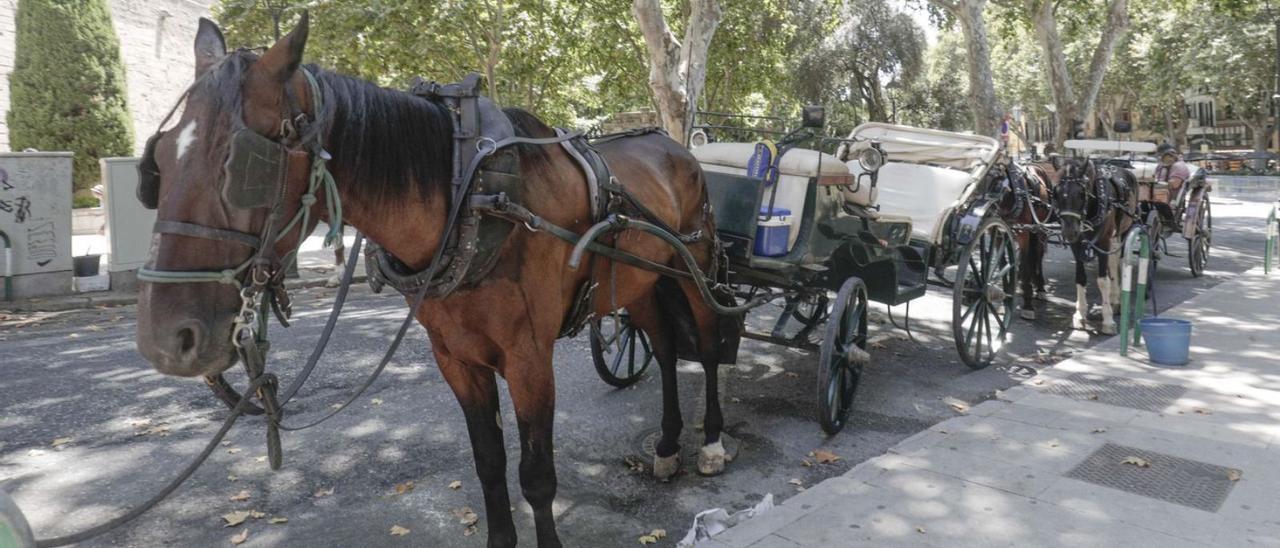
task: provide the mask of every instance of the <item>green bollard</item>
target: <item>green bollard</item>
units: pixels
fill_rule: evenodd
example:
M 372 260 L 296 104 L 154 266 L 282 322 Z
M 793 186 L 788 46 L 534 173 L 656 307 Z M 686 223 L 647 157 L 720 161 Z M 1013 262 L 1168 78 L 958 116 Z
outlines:
M 1129 345 L 1137 346 L 1141 344 L 1141 331 L 1139 322 L 1145 308 L 1150 259 L 1150 243 L 1144 227 L 1136 226 L 1127 235 L 1122 249 L 1121 316 L 1119 331 L 1122 356 L 1127 356 Z

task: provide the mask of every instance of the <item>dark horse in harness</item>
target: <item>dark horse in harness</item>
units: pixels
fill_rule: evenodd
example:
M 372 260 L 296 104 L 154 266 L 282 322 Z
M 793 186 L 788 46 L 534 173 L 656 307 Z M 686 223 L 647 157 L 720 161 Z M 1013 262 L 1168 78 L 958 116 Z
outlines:
M 313 226 L 272 239 L 252 237 L 270 224 L 267 210 L 234 207 L 221 190 L 229 183 L 222 170 L 236 130 L 249 130 L 288 149 L 277 211 L 286 218 L 307 207 L 315 211 L 310 221 L 329 220 L 327 197 L 307 194 L 308 165 L 327 166 L 335 181 L 345 220 L 413 270 L 427 268 L 441 242 L 450 200 L 453 119 L 445 105 L 301 64 L 309 26 L 305 14 L 296 28 L 261 55 L 245 50 L 228 52 L 220 29 L 203 19 L 195 41 L 196 77 L 173 129 L 159 134 L 148 148 L 158 177 L 157 220 L 199 230 L 156 229 L 148 267 L 157 271 L 228 271 L 228 266 L 265 257 L 230 283 L 143 283 L 139 298 L 137 347 L 159 372 L 181 376 L 218 376 L 238 361 L 232 334 L 242 299 L 237 290 L 260 272 L 275 277 L 284 257 Z M 696 352 L 706 371 L 705 443 L 698 468 L 705 473 L 720 472 L 727 457 L 719 438 L 724 423 L 718 403 L 719 319 L 688 280 L 676 280 L 597 256 L 588 269 L 567 267 L 571 246 L 544 231 L 515 224 L 498 249 L 489 275 L 444 297 L 426 299 L 414 314 L 429 335 L 437 364 L 462 407 L 484 495 L 491 547 L 517 544 L 506 480 L 506 455 L 496 376 L 506 378 L 520 439 L 520 485 L 533 510 L 538 546 L 560 546 L 551 510 L 557 487 L 553 450 L 555 391 L 551 352 L 582 287 L 596 281 L 613 296 L 590 301 L 596 315 L 625 306 L 633 322 L 648 334 L 662 369 L 663 415 L 654 473 L 674 474 L 682 425 L 676 387 L 677 343 Z M 610 141 L 597 147 L 626 191 L 660 221 L 684 234 L 709 235 L 688 246 L 704 272 L 715 259 L 714 223 L 707 210 L 703 174 L 694 157 L 678 143 L 662 135 L 653 133 Z M 550 222 L 581 234 L 593 224 L 585 173 L 559 145 L 522 145 L 514 148 L 522 175 L 520 204 Z M 679 266 L 672 247 L 647 234 L 623 233 L 612 242 L 618 249 L 661 265 Z M 557 134 L 527 112 L 507 110 L 517 135 L 546 138 Z M 290 131 L 294 119 L 310 120 L 305 131 Z
M 1019 281 L 1023 299 L 1020 309 L 1020 317 L 1027 320 L 1035 320 L 1034 300 L 1046 293 L 1046 283 L 1043 271 L 1043 262 L 1048 243 L 1045 224 L 1052 217 L 1051 190 L 1056 180 L 1056 173 L 1049 167 L 1038 163 L 1019 165 L 1010 163 L 1005 181 L 1008 188 L 998 205 L 998 213 L 1013 229 L 1020 253 L 1019 260 Z
M 1054 189 L 1054 205 L 1061 222 L 1062 239 L 1071 249 L 1076 262 L 1077 309 L 1072 320 L 1072 328 L 1081 330 L 1086 329 L 1088 312 L 1086 262 L 1097 257 L 1097 282 L 1102 302 L 1102 310 L 1100 332 L 1109 335 L 1116 334 L 1113 303 L 1118 304 L 1120 288 L 1117 281 L 1121 243 L 1120 239 L 1132 226 L 1137 204 L 1134 175 L 1125 169 L 1107 166 L 1088 158 L 1063 159 L 1064 165 L 1059 171 L 1059 183 Z

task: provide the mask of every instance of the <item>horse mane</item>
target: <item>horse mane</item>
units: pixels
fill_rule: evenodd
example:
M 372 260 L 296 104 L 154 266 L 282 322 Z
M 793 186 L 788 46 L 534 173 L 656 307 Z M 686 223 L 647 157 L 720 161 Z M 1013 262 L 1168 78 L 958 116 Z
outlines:
M 370 82 L 307 65 L 321 87 L 324 111 L 318 114 L 320 130 L 327 137 L 322 145 L 331 153 L 330 169 L 342 179 L 350 179 L 373 203 L 384 204 L 396 202 L 414 193 L 424 198 L 435 185 L 448 185 L 452 176 L 453 154 L 453 121 L 445 106 L 404 92 L 383 88 Z

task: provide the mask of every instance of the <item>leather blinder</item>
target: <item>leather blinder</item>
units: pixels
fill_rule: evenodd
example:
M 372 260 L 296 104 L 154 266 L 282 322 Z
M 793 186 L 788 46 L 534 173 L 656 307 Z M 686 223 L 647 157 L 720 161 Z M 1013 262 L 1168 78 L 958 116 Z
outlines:
M 224 166 L 225 180 L 223 196 L 227 203 L 234 207 L 244 209 L 269 208 L 276 206 L 285 187 L 289 164 L 289 154 L 285 146 L 248 128 L 241 128 L 233 134 L 230 153 Z

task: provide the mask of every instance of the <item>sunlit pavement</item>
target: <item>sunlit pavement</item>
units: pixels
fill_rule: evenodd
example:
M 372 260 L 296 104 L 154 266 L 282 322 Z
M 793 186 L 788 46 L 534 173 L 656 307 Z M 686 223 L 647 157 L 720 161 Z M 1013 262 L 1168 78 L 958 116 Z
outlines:
M 1264 276 L 1261 266 L 1167 311 L 1170 316 L 1194 321 L 1189 363 L 1174 367 L 1152 364 L 1143 348 L 1121 357 L 1118 339 L 1108 340 L 953 418 L 937 424 L 842 475 L 825 481 L 782 505 L 698 545 L 706 548 L 857 545 L 874 546 L 1274 546 L 1280 537 L 1280 474 L 1274 466 L 1280 456 L 1280 378 L 1275 369 L 1280 340 L 1274 327 L 1280 322 L 1280 275 Z
M 1104 339 L 1068 329 L 1074 294 L 1069 253 L 1055 248 L 1045 268 L 1053 286 L 1035 324 L 1017 320 L 1004 356 L 992 367 L 975 373 L 960 363 L 950 336 L 950 293 L 936 289 L 910 307 L 913 341 L 886 323 L 881 305 L 873 335 L 880 341 L 859 392 L 852 423 L 838 436 L 825 438 L 815 422 L 816 355 L 755 342 L 745 342 L 738 366 L 723 369 L 727 428 L 743 447 L 723 477 L 700 478 L 692 468 L 699 437 L 701 371 L 691 364 L 682 364 L 681 392 L 686 420 L 684 475 L 660 484 L 627 462 L 644 461 L 643 440 L 658 428 L 660 393 L 655 371 L 631 389 L 613 390 L 595 377 L 585 337 L 560 342 L 557 347 L 558 415 L 556 438 L 559 490 L 555 508 L 562 537 L 571 546 L 627 545 L 655 528 L 669 531 L 668 543 L 684 534 L 694 513 L 711 507 L 743 508 L 769 493 L 783 499 L 884 453 L 899 442 L 955 415 L 955 399 L 973 406 Z M 90 546 L 219 545 L 248 527 L 247 545 L 333 546 L 346 545 L 482 546 L 485 538 L 483 514 L 477 532 L 470 535 L 453 511 L 483 507 L 460 410 L 431 360 L 425 334 L 415 330 L 381 380 L 352 409 L 319 428 L 285 436 L 285 467 L 274 474 L 267 467 L 261 419 L 245 419 L 208 463 L 169 500 L 125 528 L 91 542 Z M 133 307 L 5 316 L 0 325 L 0 486 L 14 496 L 41 538 L 66 533 L 104 521 L 152 495 L 198 452 L 227 413 L 197 381 L 168 378 L 153 372 L 133 349 Z M 360 292 L 353 295 L 326 360 L 297 402 L 296 419 L 315 417 L 335 403 L 376 364 L 404 310 L 401 298 Z M 1215 204 L 1215 246 L 1206 277 L 1192 280 L 1183 258 L 1169 258 L 1157 275 L 1159 307 L 1168 308 L 1260 264 L 1266 204 L 1221 200 Z M 287 331 L 276 328 L 271 366 L 288 381 L 318 335 L 333 291 L 313 288 L 297 295 L 295 327 Z M 532 517 L 520 495 L 514 464 L 508 472 L 521 537 L 532 540 Z M 221 516 L 236 510 L 259 510 L 264 516 L 227 529 Z M 802 465 L 809 452 L 822 447 L 842 458 L 832 464 Z M 762 326 L 781 309 L 767 306 L 751 320 Z M 508 455 L 518 455 L 517 441 L 508 436 Z M 411 530 L 404 536 L 389 535 L 395 525 Z M 505 421 L 513 425 L 509 401 L 504 399 Z M 287 523 L 270 524 L 270 517 L 287 517 Z M 244 490 L 248 500 L 231 501 Z M 899 323 L 906 309 L 893 311 Z

